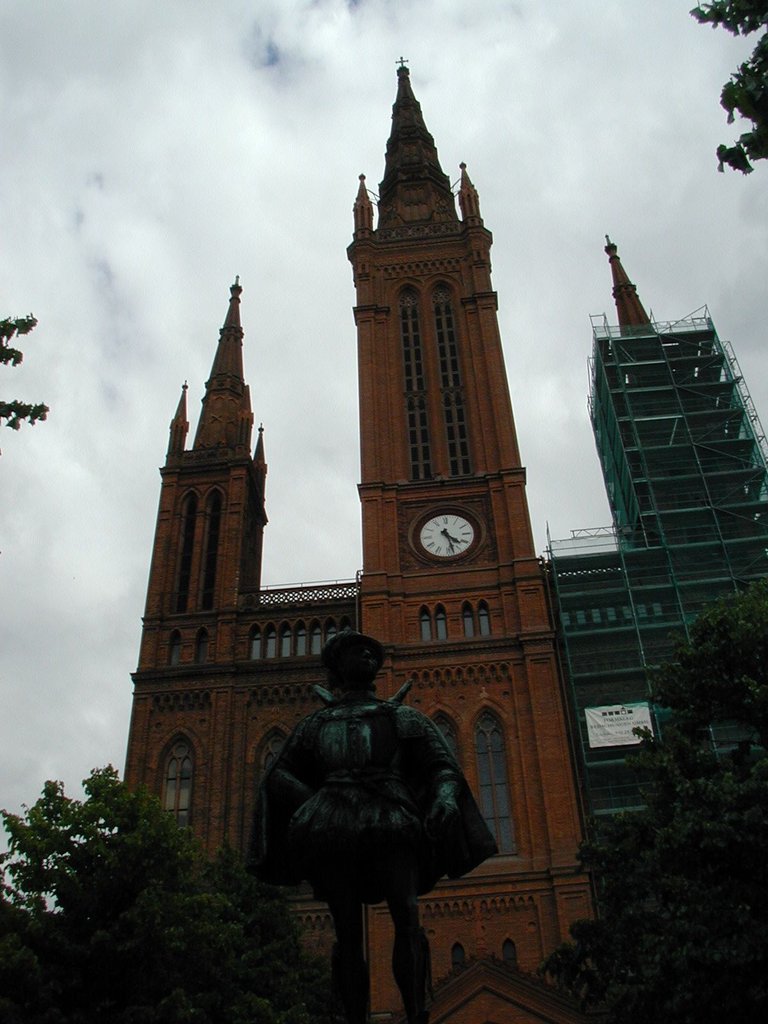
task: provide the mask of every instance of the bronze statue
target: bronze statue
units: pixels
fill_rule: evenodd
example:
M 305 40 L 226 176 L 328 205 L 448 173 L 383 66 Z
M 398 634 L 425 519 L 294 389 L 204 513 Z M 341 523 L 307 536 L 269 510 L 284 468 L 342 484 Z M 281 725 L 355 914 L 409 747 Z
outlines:
M 375 697 L 375 677 L 385 657 L 378 641 L 347 628 L 328 641 L 321 655 L 332 686 L 341 692 L 337 700 L 327 691 L 317 688 L 327 705 L 299 722 L 260 786 L 251 860 L 259 877 L 278 885 L 310 881 L 318 898 L 327 901 L 337 930 L 332 972 L 349 1024 L 366 1024 L 369 974 L 363 955 L 362 905 L 386 901 L 394 924 L 393 974 L 401 993 L 409 1024 L 427 1024 L 425 1004 L 429 972 L 429 946 L 419 923 L 417 896 L 429 892 L 441 876 L 460 877 L 497 851 L 496 846 L 454 758 L 437 727 L 425 715 L 402 704 L 408 686 L 388 702 Z

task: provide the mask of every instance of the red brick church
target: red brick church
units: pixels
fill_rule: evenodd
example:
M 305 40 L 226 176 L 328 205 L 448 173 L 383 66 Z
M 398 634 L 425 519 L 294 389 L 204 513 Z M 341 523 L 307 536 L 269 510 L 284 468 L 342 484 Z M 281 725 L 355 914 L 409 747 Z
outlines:
M 400 67 L 384 172 L 375 203 L 362 176 L 354 206 L 354 234 L 348 250 L 355 282 L 359 380 L 363 568 L 357 580 L 325 586 L 264 588 L 261 579 L 266 467 L 262 433 L 254 446 L 252 401 L 242 373 L 241 287 L 234 283 L 192 446 L 187 448 L 186 387 L 172 422 L 160 498 L 127 755 L 126 780 L 149 785 L 182 824 L 188 824 L 211 852 L 224 842 L 246 847 L 258 781 L 294 724 L 319 705 L 312 686 L 325 681 L 318 654 L 328 637 L 348 624 L 375 636 L 387 650 L 378 693 L 387 698 L 413 679 L 409 702 L 434 720 L 455 752 L 498 844 L 499 853 L 462 880 L 444 881 L 422 901 L 422 921 L 431 941 L 435 991 L 432 1024 L 498 1024 L 579 1021 L 573 1006 L 534 976 L 539 962 L 566 936 L 570 922 L 590 914 L 590 886 L 576 859 L 581 825 L 551 620 L 542 571 L 536 558 L 499 334 L 490 270 L 491 234 L 482 221 L 477 192 L 463 164 L 457 198 L 440 163 L 405 66 Z M 399 1020 L 400 1003 L 390 970 L 391 936 L 387 911 L 374 906 L 366 921 L 373 1021 Z M 305 893 L 295 902 L 310 944 L 325 949 L 333 940 L 328 910 Z

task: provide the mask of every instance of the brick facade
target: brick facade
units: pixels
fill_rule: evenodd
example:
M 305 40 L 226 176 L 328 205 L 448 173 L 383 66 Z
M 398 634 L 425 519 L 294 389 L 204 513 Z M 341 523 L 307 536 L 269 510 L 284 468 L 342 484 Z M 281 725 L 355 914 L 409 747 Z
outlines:
M 386 698 L 412 680 L 409 703 L 436 719 L 456 751 L 474 793 L 493 803 L 494 827 L 504 833 L 503 851 L 462 880 L 444 881 L 423 902 L 422 918 L 432 946 L 438 1018 L 454 1022 L 576 1020 L 579 1016 L 527 976 L 566 935 L 569 922 L 591 913 L 590 887 L 576 860 L 580 820 L 552 627 L 540 564 L 535 556 L 490 277 L 490 232 L 483 226 L 477 194 L 462 165 L 458 217 L 454 198 L 402 66 L 375 228 L 373 206 L 361 177 L 350 256 L 356 285 L 362 478 L 360 486 L 364 566 L 359 582 L 322 589 L 261 590 L 259 582 L 266 468 L 261 440 L 250 457 L 250 405 L 240 360 L 239 286 L 234 286 L 193 449 L 185 451 L 185 395 L 171 425 L 171 443 L 163 478 L 125 776 L 164 794 L 173 744 L 185 743 L 192 764 L 189 822 L 211 851 L 226 840 L 242 848 L 247 842 L 256 785 L 273 748 L 317 702 L 311 684 L 324 682 L 315 651 L 329 631 L 349 623 L 380 639 L 387 653 L 377 689 Z M 401 1004 L 390 973 L 391 928 L 387 913 L 378 906 L 368 912 L 367 932 L 374 1020 L 395 1019 Z M 326 909 L 299 892 L 295 905 L 311 947 L 328 949 L 333 932 Z M 214 594 L 204 581 L 212 531 L 216 534 Z M 495 1015 L 514 988 L 515 1016 Z M 448 539 L 441 555 L 423 544 L 431 535 Z M 461 988 L 460 1009 L 446 1009 Z M 476 996 L 463 990 L 478 977 Z M 221 495 L 217 515 L 211 493 Z M 473 966 L 486 962 L 490 976 Z

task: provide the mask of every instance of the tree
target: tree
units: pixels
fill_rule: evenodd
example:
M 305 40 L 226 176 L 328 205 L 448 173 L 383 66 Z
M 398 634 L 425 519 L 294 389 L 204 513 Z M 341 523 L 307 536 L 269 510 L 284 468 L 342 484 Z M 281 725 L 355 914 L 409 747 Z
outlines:
M 762 582 L 740 595 L 711 605 L 691 628 L 690 642 L 679 643 L 675 661 L 662 668 L 653 679 L 653 700 L 671 710 L 660 741 L 646 735 L 635 765 L 644 773 L 647 805 L 642 810 L 620 814 L 596 824 L 579 855 L 595 875 L 600 918 L 579 923 L 571 930 L 574 942 L 558 949 L 544 965 L 544 971 L 586 1003 L 608 1005 L 608 1020 L 630 1024 L 658 1020 L 674 1024 L 730 1020 L 745 1024 L 764 1020 L 768 1011 L 768 615 L 768 583 Z M 730 734 L 742 737 L 723 753 L 711 741 L 711 722 L 730 723 Z
M 699 4 L 690 13 L 700 23 L 709 23 L 714 27 L 721 26 L 735 35 L 747 35 L 762 30 L 751 57 L 740 65 L 723 88 L 721 94 L 721 106 L 727 111 L 729 124 L 733 122 L 736 114 L 752 123 L 752 129 L 742 134 L 733 146 L 720 145 L 717 149 L 720 172 L 725 164 L 748 175 L 753 170 L 752 161 L 768 158 L 768 0 L 715 0 L 709 3 Z
M 0 320 L 0 363 L 16 366 L 22 362 L 23 354 L 20 350 L 10 345 L 10 341 L 16 336 L 28 335 L 38 322 L 31 314 L 27 317 L 15 318 L 7 318 Z M 43 403 L 30 404 L 16 400 L 8 402 L 0 400 L 0 421 L 5 420 L 8 427 L 18 431 L 23 421 L 31 423 L 46 419 L 49 408 Z
M 14 1024 L 262 1024 L 308 1024 L 324 1019 L 322 999 L 328 988 L 317 966 L 302 954 L 294 926 L 279 892 L 247 875 L 234 853 L 224 850 L 212 864 L 205 861 L 195 840 L 145 790 L 129 791 L 110 768 L 93 772 L 85 784 L 85 801 L 67 799 L 60 782 L 47 782 L 39 800 L 22 816 L 1 812 L 9 835 L 9 852 L 2 857 L 5 880 L 0 898 L 0 1020 Z

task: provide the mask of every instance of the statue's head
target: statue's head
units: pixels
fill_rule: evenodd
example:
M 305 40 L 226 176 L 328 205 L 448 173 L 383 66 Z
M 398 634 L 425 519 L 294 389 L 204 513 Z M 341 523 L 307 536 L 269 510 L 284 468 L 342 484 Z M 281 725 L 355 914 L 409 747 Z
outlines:
M 322 650 L 321 661 L 328 671 L 330 685 L 346 690 L 367 689 L 374 690 L 374 678 L 384 662 L 384 650 L 381 644 L 373 638 L 346 627 L 329 639 Z

